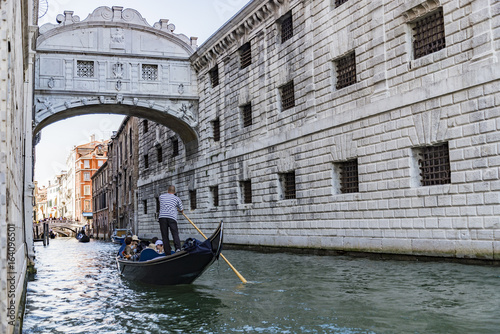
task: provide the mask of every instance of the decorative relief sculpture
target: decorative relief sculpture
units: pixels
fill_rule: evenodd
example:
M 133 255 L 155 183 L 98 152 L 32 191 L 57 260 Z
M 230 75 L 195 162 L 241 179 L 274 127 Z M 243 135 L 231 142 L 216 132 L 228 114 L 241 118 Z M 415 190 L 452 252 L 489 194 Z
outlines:
M 53 113 L 53 110 L 52 101 L 48 99 L 50 98 L 40 99 L 42 98 L 37 98 L 38 104 L 36 110 L 37 108 L 37 112 L 43 111 L 46 110 L 52 113 Z
M 104 104 L 105 102 L 105 97 L 103 96 L 99 96 L 99 100 L 101 104 Z
M 181 83 L 178 87 L 178 93 L 182 95 L 184 92 L 184 85 Z
M 138 98 L 133 98 L 132 100 L 134 105 L 137 106 L 138 102 L 139 102 Z
M 47 85 L 49 88 L 53 88 L 55 85 L 55 79 L 52 77 L 48 80 Z
M 116 90 L 119 91 L 121 90 L 122 86 L 122 82 L 121 80 L 117 80 L 116 84 L 115 85 Z
M 115 28 L 111 30 L 111 40 L 110 47 L 114 49 L 124 49 L 125 47 L 125 39 L 124 32 L 122 28 Z
M 113 75 L 115 79 L 123 79 L 123 63 L 118 62 L 114 64 L 113 63 L 112 69 Z

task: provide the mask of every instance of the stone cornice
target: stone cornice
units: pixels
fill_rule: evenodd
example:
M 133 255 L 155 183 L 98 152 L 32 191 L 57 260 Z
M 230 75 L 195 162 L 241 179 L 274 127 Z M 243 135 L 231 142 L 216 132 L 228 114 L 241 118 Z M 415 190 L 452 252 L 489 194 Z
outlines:
M 216 32 L 204 43 L 198 49 L 191 57 L 192 64 L 197 72 L 206 67 L 213 65 L 215 59 L 229 49 L 235 44 L 244 36 L 250 34 L 253 29 L 274 14 L 275 10 L 290 0 L 254 0 L 249 3 Z
M 47 23 L 40 27 L 39 32 L 38 43 L 42 42 L 46 39 L 65 31 L 73 30 L 76 28 L 82 28 L 98 26 L 110 27 L 114 26 L 145 31 L 163 36 L 179 45 L 185 49 L 191 54 L 197 49 L 197 38 L 193 37 L 189 38 L 183 34 L 178 34 L 174 33 L 175 25 L 168 23 L 169 19 L 161 19 L 152 26 L 145 20 L 139 12 L 131 8 L 123 9 L 123 7 L 115 6 L 111 8 L 105 6 L 101 6 L 94 10 L 85 20 L 81 21 L 79 16 L 73 15 L 73 11 L 65 11 L 64 14 L 59 14 L 56 19 L 58 24 Z

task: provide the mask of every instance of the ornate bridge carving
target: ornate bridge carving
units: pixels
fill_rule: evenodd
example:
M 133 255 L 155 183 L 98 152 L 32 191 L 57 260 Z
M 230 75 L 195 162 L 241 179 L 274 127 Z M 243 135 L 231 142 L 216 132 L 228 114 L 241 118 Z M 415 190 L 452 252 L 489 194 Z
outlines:
M 40 34 L 37 40 L 37 55 L 35 67 L 35 100 L 34 127 L 36 133 L 49 124 L 70 117 L 87 114 L 104 113 L 121 114 L 145 118 L 167 126 L 178 134 L 188 147 L 197 142 L 198 114 L 198 103 L 196 77 L 188 57 L 196 50 L 196 38 L 189 38 L 184 35 L 174 33 L 175 26 L 162 19 L 151 27 L 136 10 L 111 7 L 99 7 L 83 21 L 71 11 L 67 11 L 57 17 L 58 24 L 46 24 L 40 28 Z

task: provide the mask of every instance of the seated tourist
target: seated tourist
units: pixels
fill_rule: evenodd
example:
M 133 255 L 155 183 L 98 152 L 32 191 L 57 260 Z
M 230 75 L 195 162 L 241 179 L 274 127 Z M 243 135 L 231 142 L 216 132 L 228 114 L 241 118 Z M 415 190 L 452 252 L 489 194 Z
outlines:
M 162 240 L 158 240 L 155 242 L 156 250 L 159 254 L 161 254 L 165 253 L 164 250 L 164 248 Z
M 132 238 L 131 247 L 133 252 L 136 253 L 140 253 L 140 250 L 138 249 L 139 241 L 140 241 L 137 235 L 133 235 Z
M 156 242 L 158 239 L 157 237 L 153 237 L 151 241 L 151 242 L 148 247 L 153 249 L 156 250 Z
M 124 241 L 125 245 L 126 245 L 123 251 L 122 250 L 122 255 L 125 259 L 130 260 L 136 260 L 139 258 L 139 254 L 135 254 L 135 253 L 131 245 L 132 243 L 132 237 L 126 237 Z

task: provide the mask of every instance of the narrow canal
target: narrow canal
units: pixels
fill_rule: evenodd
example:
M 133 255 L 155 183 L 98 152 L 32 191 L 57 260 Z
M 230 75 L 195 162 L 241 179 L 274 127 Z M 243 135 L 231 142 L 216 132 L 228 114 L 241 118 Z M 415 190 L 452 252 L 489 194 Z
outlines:
M 223 252 L 229 261 L 251 282 L 243 285 L 223 260 L 218 261 L 192 285 L 168 287 L 154 287 L 139 285 L 121 278 L 118 274 L 113 256 L 119 247 L 107 242 L 92 241 L 83 245 L 73 238 L 51 240 L 49 247 L 36 246 L 36 264 L 38 272 L 34 280 L 29 282 L 23 333 L 498 333 L 500 329 L 500 267 L 427 262 L 410 262 L 347 257 L 282 254 L 264 254 L 255 252 L 230 250 Z

